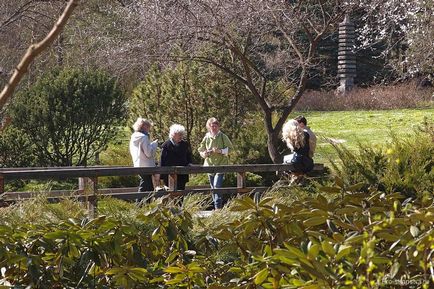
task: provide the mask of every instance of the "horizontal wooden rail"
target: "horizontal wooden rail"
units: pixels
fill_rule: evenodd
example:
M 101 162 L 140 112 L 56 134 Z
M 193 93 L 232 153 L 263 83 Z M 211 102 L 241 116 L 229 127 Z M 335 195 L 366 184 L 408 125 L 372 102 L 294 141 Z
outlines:
M 88 201 L 90 213 L 94 215 L 96 209 L 98 196 L 111 196 L 126 199 L 139 199 L 150 194 L 150 192 L 141 193 L 133 191 L 127 188 L 121 189 L 97 189 L 98 177 L 107 176 L 117 176 L 138 175 L 165 174 L 169 175 L 169 191 L 162 193 L 176 196 L 201 192 L 218 191 L 222 193 L 242 193 L 251 191 L 252 189 L 265 190 L 262 188 L 246 188 L 246 172 L 276 172 L 289 171 L 293 170 L 292 164 L 247 164 L 245 165 L 202 166 L 198 165 L 186 166 L 158 167 L 108 167 L 104 166 L 92 167 L 61 167 L 39 168 L 4 168 L 0 169 L 0 200 L 9 201 L 16 199 L 32 197 L 35 194 L 27 192 L 23 193 L 14 192 L 6 193 L 4 189 L 4 184 L 6 180 L 29 179 L 56 179 L 79 178 L 79 189 L 74 192 L 70 192 L 69 196 Z M 203 173 L 237 173 L 237 187 L 213 189 L 207 188 L 193 188 L 181 191 L 177 191 L 177 174 L 201 174 Z M 53 191 L 46 197 L 51 198 L 60 198 L 68 195 L 65 191 Z M 315 164 L 313 173 L 323 172 L 325 167 L 321 164 Z
M 0 176 L 6 180 L 19 179 L 52 179 L 63 178 L 86 177 L 115 176 L 122 176 L 144 174 L 142 175 L 157 174 L 181 174 L 220 173 L 264 172 L 283 171 L 292 171 L 294 167 L 290 164 L 247 164 L 245 165 L 233 165 L 211 166 L 202 166 L 198 165 L 186 166 L 158 167 L 78 167 L 66 167 L 44 168 L 32 169 L 6 168 L 0 170 Z M 323 164 L 315 164 L 313 171 L 324 171 Z

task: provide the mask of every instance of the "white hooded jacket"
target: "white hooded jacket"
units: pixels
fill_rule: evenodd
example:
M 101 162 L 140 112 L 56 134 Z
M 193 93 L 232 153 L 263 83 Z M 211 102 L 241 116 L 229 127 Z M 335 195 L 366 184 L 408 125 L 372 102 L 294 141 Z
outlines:
M 155 167 L 155 154 L 157 146 L 157 141 L 150 142 L 149 136 L 141 132 L 134 132 L 131 137 L 129 147 L 131 156 L 133 161 L 134 167 Z

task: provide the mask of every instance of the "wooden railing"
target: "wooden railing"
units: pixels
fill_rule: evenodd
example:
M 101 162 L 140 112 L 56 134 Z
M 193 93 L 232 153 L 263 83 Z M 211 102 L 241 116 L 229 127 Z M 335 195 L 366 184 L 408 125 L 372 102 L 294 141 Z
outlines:
M 52 180 L 78 178 L 79 182 L 79 188 L 75 192 L 67 191 L 50 191 L 46 197 L 56 199 L 67 196 L 73 196 L 83 201 L 87 201 L 89 209 L 93 215 L 94 214 L 99 196 L 110 196 L 126 200 L 130 199 L 139 199 L 149 196 L 150 192 L 137 192 L 137 188 L 126 188 L 98 189 L 98 178 L 105 176 L 119 176 L 161 174 L 168 174 L 169 190 L 159 194 L 169 194 L 173 196 L 178 196 L 190 193 L 198 193 L 214 191 L 218 191 L 224 194 L 245 193 L 254 190 L 266 190 L 268 187 L 246 187 L 246 172 L 276 172 L 291 171 L 293 168 L 291 164 L 248 164 L 246 165 L 202 166 L 197 165 L 182 167 L 178 166 L 170 167 L 63 167 L 37 168 L 8 168 L 0 169 L 0 199 L 4 202 L 9 202 L 19 199 L 32 197 L 35 193 L 25 192 L 5 192 L 5 181 L 11 180 L 46 179 Z M 207 188 L 188 188 L 182 191 L 177 191 L 177 174 L 191 174 L 218 173 L 236 173 L 237 177 L 237 187 L 213 189 Z M 315 164 L 313 174 L 325 171 L 323 164 Z

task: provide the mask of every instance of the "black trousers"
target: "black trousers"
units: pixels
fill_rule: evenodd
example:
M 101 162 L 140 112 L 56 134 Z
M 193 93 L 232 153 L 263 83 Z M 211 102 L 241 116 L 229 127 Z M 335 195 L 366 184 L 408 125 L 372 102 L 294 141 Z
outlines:
M 154 188 L 152 179 L 152 175 L 140 175 L 140 181 L 138 190 L 139 192 L 154 191 Z
M 185 188 L 186 183 L 189 181 L 189 175 L 183 175 L 181 174 L 177 176 L 177 190 L 184 190 Z M 160 176 L 160 177 L 164 182 L 167 187 L 169 185 L 168 180 L 168 175 L 166 174 Z

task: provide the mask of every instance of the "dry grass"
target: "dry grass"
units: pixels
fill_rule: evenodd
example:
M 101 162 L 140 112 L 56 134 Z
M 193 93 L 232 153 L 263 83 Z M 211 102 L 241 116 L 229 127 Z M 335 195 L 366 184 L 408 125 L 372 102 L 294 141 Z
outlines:
M 70 219 L 68 218 L 77 219 L 84 218 L 87 214 L 84 202 L 83 204 L 73 199 L 66 198 L 61 200 L 57 203 L 50 203 L 47 199 L 45 193 L 40 193 L 36 198 L 32 199 L 18 201 L 17 203 L 5 208 L 0 208 L 0 225 L 7 225 L 12 227 L 17 226 L 23 223 L 40 224 L 57 223 Z
M 410 83 L 405 83 L 392 86 L 374 86 L 367 88 L 356 88 L 352 91 L 344 95 L 339 95 L 332 91 L 307 91 L 303 96 L 297 106 L 297 110 L 304 111 L 332 111 L 355 110 L 382 110 L 408 108 L 419 108 L 432 106 L 434 101 L 434 88 L 430 87 L 426 88 L 419 87 L 414 81 Z

